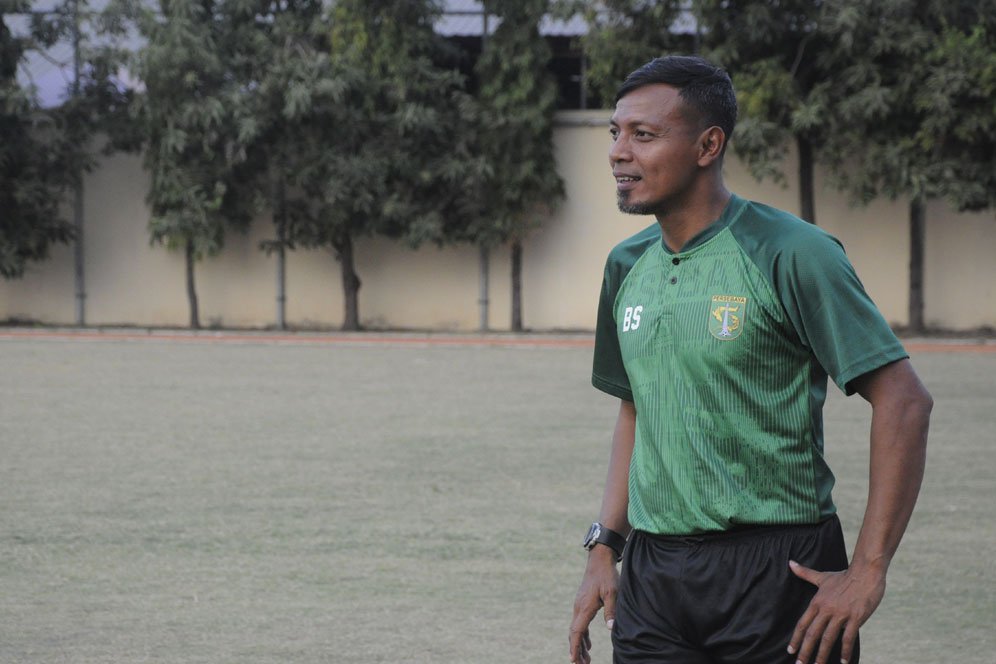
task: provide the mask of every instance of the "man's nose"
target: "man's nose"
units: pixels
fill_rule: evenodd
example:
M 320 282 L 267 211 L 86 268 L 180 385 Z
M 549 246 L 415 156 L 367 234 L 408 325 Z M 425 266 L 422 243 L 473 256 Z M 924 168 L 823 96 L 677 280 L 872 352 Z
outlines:
M 621 161 L 627 161 L 631 159 L 630 145 L 628 139 L 621 134 L 611 143 L 608 156 L 611 164 L 617 163 Z

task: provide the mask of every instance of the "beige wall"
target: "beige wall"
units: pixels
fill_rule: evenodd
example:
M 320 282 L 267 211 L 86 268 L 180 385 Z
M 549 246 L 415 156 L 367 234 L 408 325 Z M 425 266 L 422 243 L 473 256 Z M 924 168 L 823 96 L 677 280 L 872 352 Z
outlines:
M 537 330 L 592 329 L 604 258 L 613 244 L 651 223 L 651 218 L 619 214 L 607 162 L 606 111 L 562 112 L 556 133 L 557 166 L 566 181 L 567 197 L 560 209 L 527 239 L 523 267 L 525 326 Z M 119 155 L 104 162 L 86 181 L 87 323 L 93 325 L 185 326 L 188 319 L 182 255 L 149 245 L 144 197 L 148 181 L 137 156 Z M 388 240 L 364 238 L 357 243 L 357 268 L 361 278 L 360 309 L 362 322 L 373 327 L 469 330 L 478 329 L 478 251 L 472 247 L 408 249 Z M 956 215 L 939 202 L 929 205 L 926 258 L 926 320 L 929 325 L 953 329 L 996 327 L 996 309 L 980 305 L 993 296 L 996 280 L 996 228 L 992 214 Z M 902 325 L 906 320 L 908 243 L 906 202 L 880 201 L 866 208 L 853 208 L 830 188 L 817 188 L 817 222 L 842 241 L 868 291 L 891 323 Z M 197 265 L 202 324 L 235 327 L 272 327 L 276 317 L 276 259 L 259 251 L 259 242 L 273 235 L 272 223 L 264 216 L 245 235 L 229 234 L 223 254 Z M 51 324 L 72 324 L 75 320 L 72 250 L 60 246 L 49 261 L 32 266 L 23 281 L 0 282 L 0 320 L 17 318 Z M 341 324 L 343 304 L 339 267 L 329 251 L 290 252 L 287 267 L 287 321 L 296 328 L 328 328 Z M 726 178 L 731 189 L 746 197 L 798 212 L 796 188 L 755 182 L 734 158 L 728 158 Z M 491 253 L 490 323 L 493 329 L 508 329 L 510 322 L 509 253 L 501 247 Z M 795 164 L 790 155 L 784 168 L 792 183 Z
M 930 222 L 927 231 L 925 255 L 925 321 L 928 325 L 946 328 L 961 329 L 984 325 L 996 328 L 996 312 L 990 304 L 996 297 L 996 224 L 992 213 L 950 215 L 941 204 L 928 205 L 927 215 Z

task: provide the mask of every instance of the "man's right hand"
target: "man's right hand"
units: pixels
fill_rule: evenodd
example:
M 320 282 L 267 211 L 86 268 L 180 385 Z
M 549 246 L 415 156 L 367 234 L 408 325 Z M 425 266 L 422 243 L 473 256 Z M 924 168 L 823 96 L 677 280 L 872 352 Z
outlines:
M 589 626 L 600 608 L 604 607 L 603 616 L 607 627 L 611 630 L 614 621 L 616 596 L 619 577 L 615 562 L 617 554 L 609 547 L 598 543 L 589 551 L 587 566 L 575 600 L 569 636 L 570 660 L 573 664 L 590 664 L 591 660 L 590 654 L 591 644 Z

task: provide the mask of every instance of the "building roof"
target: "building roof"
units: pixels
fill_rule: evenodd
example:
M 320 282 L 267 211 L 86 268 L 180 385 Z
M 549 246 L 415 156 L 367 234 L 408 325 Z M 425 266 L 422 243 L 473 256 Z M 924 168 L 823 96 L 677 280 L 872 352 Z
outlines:
M 443 36 L 479 37 L 484 34 L 485 21 L 483 4 L 478 0 L 446 0 L 443 4 L 443 13 L 436 25 L 436 31 Z M 577 16 L 566 19 L 556 19 L 546 15 L 540 23 L 540 34 L 546 36 L 579 36 L 587 33 L 587 25 L 583 17 Z M 492 15 L 487 20 L 488 34 L 492 33 L 501 21 Z

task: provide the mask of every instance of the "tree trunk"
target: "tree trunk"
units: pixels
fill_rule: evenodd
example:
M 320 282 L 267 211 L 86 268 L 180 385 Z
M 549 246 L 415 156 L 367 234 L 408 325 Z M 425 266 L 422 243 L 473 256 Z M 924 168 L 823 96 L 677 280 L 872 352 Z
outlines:
M 486 332 L 489 330 L 489 247 L 482 243 L 479 247 L 479 331 Z
M 75 236 L 74 251 L 74 272 L 76 316 L 76 325 L 82 327 L 86 325 L 85 304 L 86 299 L 85 274 L 84 227 L 84 207 L 83 174 L 79 169 L 76 173 L 76 181 L 74 187 L 74 204 L 73 209 Z
M 278 243 L 277 244 L 277 326 L 280 330 L 286 330 L 286 236 L 287 232 L 286 225 L 286 207 L 285 188 L 282 180 L 278 183 L 277 208 L 275 216 L 275 223 Z
M 342 280 L 344 292 L 344 320 L 342 330 L 355 331 L 360 329 L 358 309 L 358 292 L 361 286 L 361 282 L 355 271 L 355 265 L 352 238 L 347 235 L 341 240 L 334 244 L 341 267 Z
M 910 251 L 909 274 L 909 300 L 908 323 L 909 332 L 916 334 L 924 332 L 924 256 L 926 211 L 925 202 L 922 195 L 918 195 L 910 202 Z
M 814 167 L 812 143 L 805 137 L 800 135 L 796 137 L 798 154 L 798 169 L 800 204 L 800 214 L 801 218 L 815 225 L 816 223 L 814 185 Z
M 85 282 L 84 223 L 84 213 L 83 168 L 78 168 L 74 174 L 74 203 L 73 210 L 75 234 L 74 261 L 76 316 L 76 325 L 82 327 L 86 325 L 85 306 L 86 295 Z M 78 0 L 74 0 L 71 5 L 72 13 L 73 76 L 72 85 L 72 98 L 77 98 L 80 94 L 81 64 L 80 35 L 80 27 L 81 21 Z
M 200 329 L 199 310 L 194 271 L 195 262 L 194 243 L 192 239 L 187 239 L 185 249 L 186 275 L 186 286 L 190 312 L 190 327 L 193 329 Z
M 523 249 L 521 240 L 515 239 L 511 246 L 511 302 L 512 306 L 511 317 L 511 329 L 515 332 L 523 332 L 522 311 L 522 287 L 521 289 L 522 255 Z

